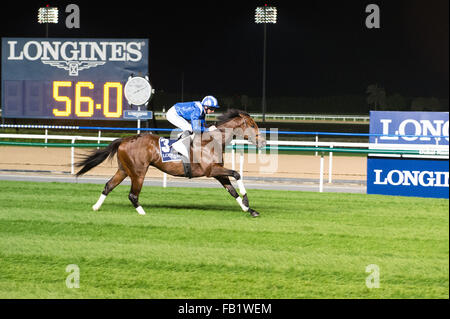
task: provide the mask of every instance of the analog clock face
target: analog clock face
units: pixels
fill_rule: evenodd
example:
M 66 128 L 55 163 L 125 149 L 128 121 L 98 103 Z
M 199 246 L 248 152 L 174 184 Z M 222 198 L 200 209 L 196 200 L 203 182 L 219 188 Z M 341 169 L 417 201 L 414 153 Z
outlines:
M 142 105 L 146 103 L 150 99 L 151 93 L 151 87 L 149 82 L 145 79 L 141 77 L 134 77 L 127 81 L 124 89 L 124 93 L 126 98 L 130 104 L 135 105 Z

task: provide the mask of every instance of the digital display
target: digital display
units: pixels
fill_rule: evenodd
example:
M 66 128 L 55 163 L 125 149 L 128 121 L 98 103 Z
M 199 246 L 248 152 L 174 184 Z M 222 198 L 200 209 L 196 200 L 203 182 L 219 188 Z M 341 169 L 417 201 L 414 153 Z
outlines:
M 133 109 L 125 98 L 123 89 L 130 75 L 139 76 L 144 76 L 148 74 L 148 39 L 84 39 L 50 38 L 2 38 L 2 110 L 4 118 L 36 118 L 59 119 L 119 120 L 123 119 L 124 111 Z

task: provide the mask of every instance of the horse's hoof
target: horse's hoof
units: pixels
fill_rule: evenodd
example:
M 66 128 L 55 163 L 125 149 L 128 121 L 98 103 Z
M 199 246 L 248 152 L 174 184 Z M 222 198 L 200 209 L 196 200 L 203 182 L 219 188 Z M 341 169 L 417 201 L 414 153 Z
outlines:
M 142 206 L 138 206 L 136 209 L 139 215 L 146 215 L 145 211 L 143 210 Z
M 257 217 L 261 215 L 256 211 L 250 208 L 249 211 L 249 212 L 252 217 Z

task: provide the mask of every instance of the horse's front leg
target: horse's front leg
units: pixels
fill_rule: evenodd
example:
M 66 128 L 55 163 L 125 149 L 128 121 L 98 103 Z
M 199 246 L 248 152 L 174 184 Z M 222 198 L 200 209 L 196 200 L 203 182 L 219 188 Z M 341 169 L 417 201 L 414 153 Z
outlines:
M 235 171 L 226 169 L 222 167 L 214 167 L 211 172 L 211 176 L 217 179 L 230 194 L 232 196 L 233 196 L 241 207 L 243 211 L 250 213 L 252 217 L 260 216 L 258 212 L 249 207 L 249 202 L 245 187 L 243 183 L 239 173 Z M 242 195 L 242 199 L 239 195 L 231 183 L 228 176 L 233 176 L 236 180 L 238 184 L 240 194 Z

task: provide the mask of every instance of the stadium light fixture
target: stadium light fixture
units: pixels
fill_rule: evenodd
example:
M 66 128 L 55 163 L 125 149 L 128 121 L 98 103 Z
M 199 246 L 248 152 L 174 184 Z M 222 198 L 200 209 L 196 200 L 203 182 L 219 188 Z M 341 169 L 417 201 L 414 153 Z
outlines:
M 263 122 L 265 122 L 266 102 L 266 53 L 267 31 L 267 24 L 271 23 L 274 24 L 277 22 L 277 11 L 276 7 L 266 5 L 263 7 L 257 7 L 255 11 L 255 24 L 264 24 L 264 35 L 263 58 L 263 82 L 262 105 L 262 116 Z
M 45 23 L 46 25 L 46 37 L 48 37 L 48 24 L 51 23 L 57 24 L 58 22 L 58 8 L 56 7 L 51 7 L 48 5 L 44 7 L 39 8 L 38 13 L 38 23 L 42 24 Z
M 261 7 L 257 7 L 255 13 L 255 23 L 259 24 L 262 23 L 270 23 L 275 24 L 277 19 L 277 11 L 276 7 L 270 7 L 266 5 L 267 6 Z

